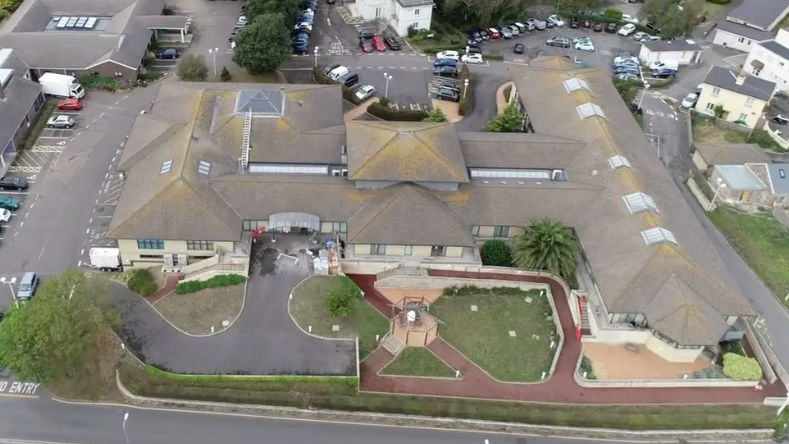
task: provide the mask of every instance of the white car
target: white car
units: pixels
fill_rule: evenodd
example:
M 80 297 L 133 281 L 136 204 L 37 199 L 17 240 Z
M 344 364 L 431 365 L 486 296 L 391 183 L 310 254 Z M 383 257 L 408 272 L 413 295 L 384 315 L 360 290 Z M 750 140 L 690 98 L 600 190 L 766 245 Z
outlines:
M 348 68 L 343 66 L 340 66 L 329 72 L 328 77 L 332 79 L 332 80 L 336 80 L 345 75 L 349 73 L 349 69 Z
M 311 33 L 312 29 L 312 25 L 308 22 L 302 22 L 300 23 L 299 23 L 294 26 L 294 30 L 298 31 L 302 31 L 307 33 Z
M 364 85 L 358 89 L 355 95 L 357 99 L 361 101 L 365 101 L 372 97 L 376 95 L 376 89 L 371 85 Z
M 639 23 L 639 20 L 635 17 L 628 14 L 622 14 L 622 21 L 635 24 Z
M 9 210 L 5 209 L 0 209 L 0 223 L 7 223 L 9 222 L 11 217 L 11 213 Z
M 591 40 L 586 40 L 588 41 L 583 41 L 577 42 L 574 46 L 576 50 L 586 51 L 589 52 L 593 52 L 595 51 L 595 47 Z
M 638 42 L 639 42 L 644 39 L 644 38 L 649 36 L 650 35 L 644 32 L 637 32 L 633 35 L 632 39 Z
M 684 97 L 680 105 L 684 108 L 690 108 L 694 106 L 698 99 L 698 95 L 695 93 L 690 93 Z
M 628 36 L 634 32 L 635 32 L 635 25 L 631 23 L 628 23 L 623 26 L 619 29 L 618 34 L 622 36 Z
M 462 56 L 461 60 L 463 63 L 472 64 L 483 64 L 484 62 L 481 54 L 468 54 Z
M 554 26 L 559 27 L 564 26 L 565 22 L 557 15 L 552 15 L 547 18 L 548 23 L 549 22 L 550 22 L 554 24 Z
M 443 52 L 439 52 L 435 55 L 436 59 L 451 59 L 457 61 L 459 61 L 460 57 L 460 55 L 458 51 L 441 51 Z
M 639 59 L 633 56 L 627 57 L 626 57 L 619 56 L 614 59 L 614 65 L 617 65 L 630 62 L 633 62 L 637 64 L 639 63 Z

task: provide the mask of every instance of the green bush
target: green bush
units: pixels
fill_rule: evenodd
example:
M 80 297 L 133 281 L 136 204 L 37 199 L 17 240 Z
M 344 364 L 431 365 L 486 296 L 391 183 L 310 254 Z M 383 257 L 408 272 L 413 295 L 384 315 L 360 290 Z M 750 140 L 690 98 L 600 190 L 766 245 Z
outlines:
M 493 54 L 483 53 L 483 60 L 488 60 L 503 61 L 505 57 L 501 54 Z
M 435 54 L 442 51 L 453 50 L 460 51 L 465 49 L 465 45 L 461 42 L 462 43 L 453 43 L 436 45 L 426 46 L 421 48 L 424 53 L 429 54 Z M 463 45 L 463 48 L 459 47 Z
M 228 274 L 224 275 L 218 275 L 204 281 L 191 281 L 178 284 L 175 290 L 175 294 L 185 294 L 194 293 L 205 289 L 239 285 L 246 282 L 246 277 L 234 274 Z
M 232 381 L 276 383 L 319 383 L 357 387 L 358 385 L 358 378 L 354 376 L 322 376 L 300 375 L 262 375 L 258 376 L 236 375 L 225 375 L 221 374 L 213 375 L 197 375 L 173 373 L 163 370 L 151 365 L 146 365 L 145 370 L 148 375 L 166 380 L 190 383 L 220 383 Z
M 363 298 L 362 292 L 350 278 L 342 275 L 340 285 L 331 290 L 327 298 L 326 303 L 327 309 L 330 315 L 343 318 L 349 316 L 354 310 L 358 301 Z
M 127 283 L 128 288 L 144 297 L 148 297 L 158 290 L 158 286 L 148 269 L 138 269 L 133 271 L 133 272 Z
M 223 66 L 223 67 L 220 74 L 220 78 L 223 82 L 227 82 L 231 80 L 232 76 L 226 66 Z
M 721 349 L 722 354 L 733 353 L 742 356 L 746 356 L 741 340 L 735 340 L 722 342 L 719 345 Z
M 743 356 L 733 353 L 726 353 L 723 357 L 723 372 L 726 377 L 738 381 L 757 381 L 761 379 L 762 375 L 762 371 L 760 366 L 756 359 Z
M 761 129 L 754 129 L 752 132 L 748 142 L 758 144 L 761 148 L 778 152 L 786 152 L 786 150 L 775 141 L 765 130 Z
M 537 292 L 537 290 L 526 290 L 516 287 L 497 287 L 485 288 L 472 285 L 463 285 L 461 286 L 456 285 L 444 288 L 442 294 L 446 296 L 456 296 L 479 295 L 485 294 L 506 295 L 527 295 Z
M 95 75 L 89 75 L 81 78 L 80 83 L 87 89 L 100 89 L 112 92 L 116 91 L 119 86 L 119 80 L 111 77 L 106 77 Z
M 382 104 L 383 98 L 380 101 L 372 104 L 368 107 L 368 112 L 372 115 L 388 121 L 405 121 L 420 122 L 424 120 L 427 115 L 425 111 L 405 109 L 397 110 Z
M 459 103 L 458 114 L 464 116 L 472 109 L 474 82 L 470 75 L 470 71 L 467 65 L 462 65 L 460 73 L 460 87 L 465 89 L 465 92 L 461 89 L 461 99 Z M 468 80 L 469 84 L 467 88 L 464 87 L 466 80 Z
M 510 247 L 503 240 L 489 240 L 483 244 L 480 250 L 481 260 L 483 265 L 510 267 L 512 266 L 512 253 Z
M 621 10 L 613 8 L 609 8 L 604 11 L 603 16 L 611 18 L 621 22 L 623 14 Z
M 726 5 L 730 3 L 732 1 L 730 0 L 705 0 L 708 2 L 713 4 Z
M 618 25 L 623 25 L 630 22 L 624 22 L 623 20 L 605 16 L 576 13 L 577 12 L 566 12 L 560 15 L 568 19 L 575 18 L 583 21 L 588 20 L 593 22 L 606 23 L 615 23 Z M 648 33 L 653 35 L 654 31 L 640 24 L 634 23 L 636 30 Z
M 583 356 L 579 368 L 579 375 L 583 377 L 588 380 L 595 380 L 597 379 L 593 369 L 592 361 L 585 356 Z M 584 377 L 584 372 L 586 374 Z

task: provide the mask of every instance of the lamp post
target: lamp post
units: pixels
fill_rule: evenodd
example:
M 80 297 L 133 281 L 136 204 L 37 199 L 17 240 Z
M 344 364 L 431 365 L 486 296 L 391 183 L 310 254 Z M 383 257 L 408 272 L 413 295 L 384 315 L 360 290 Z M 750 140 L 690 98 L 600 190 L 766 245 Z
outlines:
M 650 86 L 649 84 L 645 82 L 644 85 L 644 90 L 643 90 L 639 99 L 638 105 L 638 109 L 641 109 L 642 105 L 643 99 Z
M 216 56 L 219 51 L 219 48 L 215 48 L 213 49 L 209 49 L 209 53 L 212 55 L 213 67 L 213 71 L 214 75 L 218 75 L 217 74 Z
M 317 68 L 318 64 L 318 57 L 319 47 L 317 46 L 315 47 L 314 48 L 314 68 Z
M 122 427 L 126 443 L 129 443 L 129 439 L 126 428 L 126 425 L 130 415 L 128 412 L 124 412 Z
M 0 277 L 0 283 L 4 283 L 8 285 L 10 289 L 12 296 L 12 298 L 15 304 L 18 304 L 15 292 L 14 291 L 13 285 L 15 284 L 17 280 L 14 276 L 9 279 L 4 278 L 6 277 Z
M 469 80 L 467 77 L 464 81 L 463 97 L 463 100 L 465 100 L 468 86 L 469 84 Z
M 714 204 L 721 190 L 722 189 L 727 187 L 727 185 L 723 182 L 722 178 L 718 177 L 717 180 L 718 186 L 714 194 L 709 207 L 707 211 L 712 211 L 714 207 Z
M 387 74 L 388 73 L 384 73 L 384 77 L 386 81 L 385 88 L 385 92 L 384 97 L 388 98 L 388 93 L 389 83 L 392 79 L 393 78 L 392 76 Z

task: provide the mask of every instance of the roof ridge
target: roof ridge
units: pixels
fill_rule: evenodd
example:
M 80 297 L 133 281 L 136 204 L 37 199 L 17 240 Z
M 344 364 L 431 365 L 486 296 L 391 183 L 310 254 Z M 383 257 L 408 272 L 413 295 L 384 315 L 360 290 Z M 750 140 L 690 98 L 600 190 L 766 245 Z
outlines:
M 439 127 L 437 126 L 433 126 L 413 132 L 413 137 L 417 138 L 423 145 L 427 147 L 440 162 L 451 172 L 452 176 L 456 177 L 460 176 L 459 181 L 464 179 L 458 172 L 454 167 L 443 154 L 439 153 L 434 147 L 422 138 L 421 133 L 423 131 L 431 130 Z M 460 154 L 462 157 L 462 150 L 460 150 Z M 465 158 L 464 163 L 465 165 Z
M 216 196 L 234 212 L 238 217 L 243 219 L 239 213 L 229 204 L 226 201 L 209 183 L 205 183 L 212 194 Z M 237 227 L 231 227 L 225 222 L 224 218 L 217 216 L 219 215 L 215 212 L 213 216 L 214 218 L 219 220 L 221 224 L 225 226 L 230 232 L 236 232 L 238 231 Z M 183 180 L 186 185 L 191 191 L 195 195 L 199 196 L 200 194 L 190 182 L 184 178 Z M 206 201 L 203 199 L 204 203 Z
M 172 187 L 176 183 L 182 181 L 186 182 L 180 176 L 176 176 L 170 180 L 170 182 L 152 197 L 145 202 L 145 204 L 139 206 L 135 211 L 125 218 L 123 222 L 112 230 L 107 232 L 107 236 L 112 236 L 112 233 L 117 232 L 123 228 L 128 222 L 134 219 L 136 215 L 146 208 L 148 203 L 154 200 L 160 196 Z
M 398 135 L 397 131 L 385 127 L 390 134 L 393 133 L 385 142 L 380 145 L 379 149 L 374 152 L 369 158 L 365 159 L 364 163 L 357 168 L 355 173 L 350 179 L 354 180 L 358 175 L 362 171 L 363 171 L 368 164 L 381 153 L 381 151 L 385 149 L 392 140 Z M 359 122 L 359 124 L 377 129 L 382 129 L 380 126 L 372 125 L 371 122 Z
M 399 190 L 393 191 L 393 195 L 389 197 L 386 203 L 380 210 L 376 212 L 375 216 L 371 218 L 365 225 L 358 230 L 356 230 L 356 236 L 354 238 L 358 237 L 362 232 L 365 229 L 371 225 L 394 201 L 404 192 L 413 185 L 408 184 L 404 184 Z M 365 207 L 373 202 L 374 198 L 373 198 L 360 207 L 349 219 L 350 220 L 357 214 L 362 211 Z M 352 243 L 352 239 L 346 240 L 350 243 Z
M 125 170 L 129 170 L 135 166 L 142 160 L 150 155 L 155 151 L 162 146 L 163 143 L 176 135 L 187 126 L 186 124 L 178 123 L 170 123 L 170 125 L 160 134 L 127 160 L 121 165 L 119 165 L 119 169 Z M 169 123 L 149 114 L 145 114 L 155 120 L 164 123 Z

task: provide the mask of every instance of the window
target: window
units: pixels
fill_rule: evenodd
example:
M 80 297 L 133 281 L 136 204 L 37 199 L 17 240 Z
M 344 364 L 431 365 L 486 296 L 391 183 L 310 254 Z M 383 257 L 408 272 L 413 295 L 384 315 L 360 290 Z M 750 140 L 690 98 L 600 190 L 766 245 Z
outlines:
M 622 167 L 626 167 L 630 168 L 632 166 L 631 165 L 628 159 L 622 156 L 617 155 L 612 157 L 608 159 L 610 164 L 612 168 L 616 169 Z
M 753 102 L 754 104 L 754 100 L 752 97 L 748 97 L 745 102 L 744 106 L 747 108 L 752 108 Z
M 672 232 L 661 227 L 656 227 L 642 231 L 642 236 L 648 245 L 664 242 L 668 242 L 672 243 L 677 244 L 677 241 L 675 237 Z
M 746 120 L 748 116 L 746 113 L 740 113 L 738 121 L 746 122 Z
M 214 250 L 214 243 L 211 241 L 187 241 L 187 250 L 210 250 L 208 251 Z
M 589 91 L 590 91 L 589 85 L 584 80 L 577 78 L 574 77 L 563 82 L 564 86 L 568 93 L 576 91 L 583 89 Z
M 404 249 L 404 255 L 407 256 L 411 256 L 413 252 L 413 246 L 409 245 L 406 245 Z
M 715 106 L 714 104 L 710 102 L 711 103 L 707 103 L 706 108 L 706 109 L 710 110 L 714 110 Z
M 595 115 L 604 118 L 606 117 L 601 107 L 593 103 L 586 103 L 576 107 L 579 114 L 584 119 L 588 117 L 595 116 Z
M 741 37 L 738 39 L 738 43 L 742 43 L 746 40 L 745 39 L 744 37 Z
M 420 9 L 415 9 L 414 11 L 414 15 L 420 15 Z
M 446 247 L 442 246 L 432 246 L 431 249 L 431 257 L 442 257 L 446 256 Z
M 199 161 L 198 166 L 198 172 L 203 175 L 209 175 L 211 167 L 211 163 L 209 162 L 203 161 Z
M 718 87 L 714 87 L 712 91 L 711 95 L 715 97 L 718 97 L 721 91 L 722 90 Z
M 631 214 L 639 213 L 639 212 L 651 210 L 657 212 L 658 210 L 657 206 L 653 199 L 648 195 L 644 193 L 639 192 L 626 195 L 623 198 Z
M 494 232 L 493 237 L 508 237 L 509 227 L 510 226 L 495 226 L 494 228 Z
M 526 179 L 536 179 L 551 180 L 551 172 L 546 170 L 524 170 L 486 169 L 471 169 L 470 174 L 471 178 L 503 178 Z
M 342 233 L 347 233 L 347 223 L 345 222 L 333 222 L 332 225 L 332 231 Z
M 267 222 L 265 221 L 247 220 L 243 220 L 242 223 L 242 230 L 247 231 L 254 231 L 260 228 L 261 227 L 265 227 Z
M 329 166 L 300 166 L 278 165 L 262 165 L 250 165 L 249 170 L 250 173 L 261 173 L 290 174 L 304 174 L 329 175 Z
M 160 174 L 165 174 L 171 171 L 173 164 L 173 160 L 168 160 L 164 162 L 163 162 L 160 170 Z
M 143 254 L 139 255 L 140 259 L 152 259 L 161 260 L 163 259 L 163 255 L 146 255 Z
M 481 227 L 477 225 L 473 225 L 472 227 L 471 225 L 471 234 L 474 236 L 479 236 L 480 228 Z
M 385 255 L 386 253 L 386 245 L 382 244 L 372 244 L 371 247 L 371 254 L 374 255 Z
M 164 249 L 164 240 L 146 239 L 142 239 L 137 241 L 138 249 L 157 249 L 159 250 Z

